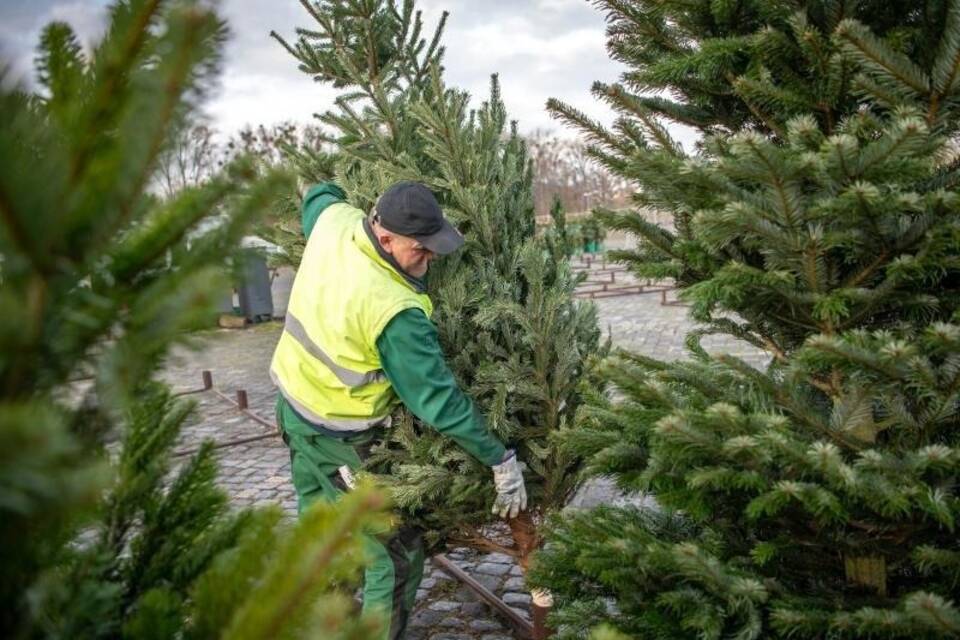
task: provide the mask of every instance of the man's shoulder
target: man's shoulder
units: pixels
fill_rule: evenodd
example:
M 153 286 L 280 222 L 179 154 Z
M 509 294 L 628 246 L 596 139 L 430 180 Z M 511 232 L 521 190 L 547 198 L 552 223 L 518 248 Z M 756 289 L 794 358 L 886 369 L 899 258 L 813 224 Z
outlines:
M 307 190 L 303 197 L 303 202 L 310 202 L 318 198 L 327 197 L 331 202 L 336 201 L 346 201 L 346 194 L 343 189 L 333 182 L 322 182 L 314 185 Z
M 331 204 L 324 209 L 323 215 L 318 217 L 315 223 L 316 228 L 348 227 L 352 229 L 363 217 L 363 212 L 355 207 L 345 202 L 336 202 Z
M 301 222 L 304 235 L 309 238 L 318 222 L 330 216 L 334 207 L 345 203 L 346 195 L 340 187 L 332 182 L 323 182 L 315 185 L 308 189 L 303 197 L 301 208 Z

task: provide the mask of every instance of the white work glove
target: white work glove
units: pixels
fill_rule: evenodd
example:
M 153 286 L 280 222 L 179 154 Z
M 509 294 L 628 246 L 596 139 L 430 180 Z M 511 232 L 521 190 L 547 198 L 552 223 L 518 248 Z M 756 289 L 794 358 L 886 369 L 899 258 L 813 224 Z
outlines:
M 522 473 L 523 465 L 519 462 L 513 450 L 508 450 L 504 461 L 492 467 L 497 495 L 493 505 L 492 512 L 503 518 L 515 518 L 519 512 L 526 509 L 527 503 L 527 497 Z

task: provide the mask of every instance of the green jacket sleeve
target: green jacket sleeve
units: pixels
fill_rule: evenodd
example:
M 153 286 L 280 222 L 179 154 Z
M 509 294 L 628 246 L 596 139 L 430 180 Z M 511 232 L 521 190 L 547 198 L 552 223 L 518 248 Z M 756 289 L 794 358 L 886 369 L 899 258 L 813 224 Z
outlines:
M 489 431 L 482 415 L 471 400 L 459 387 L 442 354 L 435 326 L 420 309 L 408 309 L 397 314 L 387 325 L 378 339 L 377 346 L 385 374 L 403 403 L 418 417 L 441 433 L 451 438 L 482 463 L 492 466 L 501 463 L 505 452 L 504 445 Z
M 301 211 L 302 229 L 306 238 L 308 238 L 320 214 L 329 206 L 338 202 L 346 201 L 346 193 L 333 182 L 326 182 L 315 185 L 308 190 L 304 196 Z

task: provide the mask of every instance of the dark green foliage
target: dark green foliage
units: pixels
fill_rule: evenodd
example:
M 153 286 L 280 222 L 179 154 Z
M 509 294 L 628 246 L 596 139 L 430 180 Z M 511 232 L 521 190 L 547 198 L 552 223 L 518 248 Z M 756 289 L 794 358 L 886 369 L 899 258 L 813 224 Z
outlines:
M 527 479 L 536 509 L 549 509 L 563 503 L 572 488 L 579 460 L 561 454 L 548 442 L 548 435 L 567 423 L 581 402 L 581 384 L 590 369 L 589 356 L 599 349 L 594 309 L 571 299 L 576 280 L 566 265 L 551 258 L 545 242 L 535 237 L 529 160 L 514 123 L 508 123 L 495 76 L 489 98 L 477 109 L 468 108 L 468 94 L 444 85 L 441 66 L 443 17 L 429 42 L 421 37 L 422 21 L 411 0 L 399 6 L 392 2 L 303 2 L 316 24 L 299 31 L 295 45 L 275 36 L 298 59 L 304 72 L 343 89 L 335 110 L 320 114 L 342 156 L 337 166 L 337 179 L 354 205 L 369 211 L 379 193 L 397 179 L 421 180 L 436 193 L 446 213 L 467 237 L 465 249 L 431 265 L 428 282 L 442 345 L 456 376 L 488 417 L 490 427 L 518 452 L 530 469 Z M 490 471 L 451 442 L 405 416 L 373 459 L 373 467 L 390 483 L 399 506 L 422 516 L 435 542 L 454 532 L 459 537 L 473 535 L 475 527 L 488 521 L 493 494 Z
M 364 481 L 335 505 L 318 502 L 302 515 L 298 526 L 282 521 L 279 506 L 256 512 L 242 533 L 236 547 L 216 558 L 210 570 L 196 581 L 191 591 L 192 603 L 186 634 L 188 638 L 226 638 L 242 640 L 256 640 L 262 638 L 328 638 L 332 640 L 367 640 L 381 635 L 379 618 L 370 615 L 358 616 L 352 595 L 363 560 L 363 546 L 358 531 L 382 533 L 388 530 L 389 520 L 382 514 L 387 502 L 380 491 Z
M 225 28 L 214 12 L 197 3 L 130 0 L 113 4 L 107 34 L 88 57 L 67 25 L 56 23 L 44 30 L 37 60 L 42 93 L 32 96 L 15 89 L 0 90 L 0 337 L 0 563 L 0 636 L 84 638 L 244 637 L 230 623 L 261 637 L 289 637 L 317 632 L 329 637 L 370 638 L 372 621 L 342 625 L 351 598 L 333 591 L 359 567 L 357 530 L 366 525 L 382 526 L 382 498 L 365 488 L 340 511 L 319 507 L 296 529 L 280 523 L 278 511 L 228 513 L 226 495 L 215 486 L 216 465 L 210 445 L 175 467 L 171 450 L 192 407 L 152 380 L 170 347 L 213 318 L 217 294 L 226 285 L 226 264 L 246 227 L 292 181 L 275 170 L 258 177 L 251 162 L 241 158 L 206 183 L 161 201 L 147 193 L 159 158 L 215 71 Z M 306 571 L 290 590 L 278 589 L 274 572 L 291 576 Z M 269 546 L 256 551 L 262 565 L 241 562 L 254 544 Z M 220 624 L 203 626 L 213 616 Z
M 118 459 L 113 466 L 114 478 L 93 524 L 84 530 L 78 546 L 68 550 L 50 574 L 45 576 L 33 596 L 37 618 L 45 634 L 62 637 L 110 637 L 120 635 L 129 614 L 145 606 L 165 622 L 158 629 L 182 627 L 185 616 L 184 601 L 188 588 L 216 554 L 231 546 L 252 514 L 244 512 L 227 516 L 225 495 L 213 484 L 216 468 L 210 447 L 206 447 L 168 478 L 171 448 L 193 405 L 172 399 L 162 386 L 154 384 L 136 390 L 139 403 L 119 421 L 125 435 Z M 165 610 L 162 617 L 153 608 L 162 606 Z
M 624 353 L 606 364 L 622 399 L 597 398 L 561 440 L 596 473 L 613 475 L 625 489 L 652 491 L 667 518 L 680 517 L 691 529 L 676 539 L 635 512 L 601 511 L 556 521 L 536 579 L 556 590 L 559 620 L 578 618 L 570 638 L 602 620 L 637 638 L 953 637 L 959 633 L 955 522 L 960 512 L 956 483 L 960 396 L 960 199 L 955 182 L 960 26 L 960 3 L 598 2 L 610 14 L 610 51 L 630 66 L 621 85 L 598 88 L 622 116 L 609 132 L 583 121 L 573 109 L 552 101 L 551 109 L 592 137 L 594 157 L 640 187 L 636 202 L 672 213 L 672 229 L 659 228 L 633 212 L 604 214 L 605 222 L 640 236 L 639 250 L 617 254 L 641 276 L 675 277 L 702 328 L 688 336 L 691 361 L 666 363 Z M 731 334 L 768 352 L 771 364 L 761 371 L 732 356 L 706 354 L 698 339 L 707 333 Z M 687 154 L 668 137 L 663 120 L 693 124 L 704 135 L 696 155 Z M 607 565 L 626 554 L 634 573 L 613 571 Z M 673 100 L 632 95 L 650 89 L 668 89 Z
M 552 224 L 545 230 L 545 241 L 552 260 L 556 262 L 567 260 L 574 252 L 578 248 L 567 224 L 565 210 L 559 197 L 555 195 L 549 211 Z

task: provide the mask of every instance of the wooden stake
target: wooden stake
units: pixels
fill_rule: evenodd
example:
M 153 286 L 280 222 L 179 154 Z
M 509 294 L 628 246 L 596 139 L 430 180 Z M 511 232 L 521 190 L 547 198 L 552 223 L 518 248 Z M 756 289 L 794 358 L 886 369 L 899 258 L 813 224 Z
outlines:
M 547 617 L 553 605 L 553 601 L 552 594 L 545 590 L 533 590 L 531 593 L 532 598 L 531 607 L 531 613 L 533 625 L 533 629 L 532 636 L 533 640 L 545 640 L 553 636 L 553 630 L 547 626 Z

